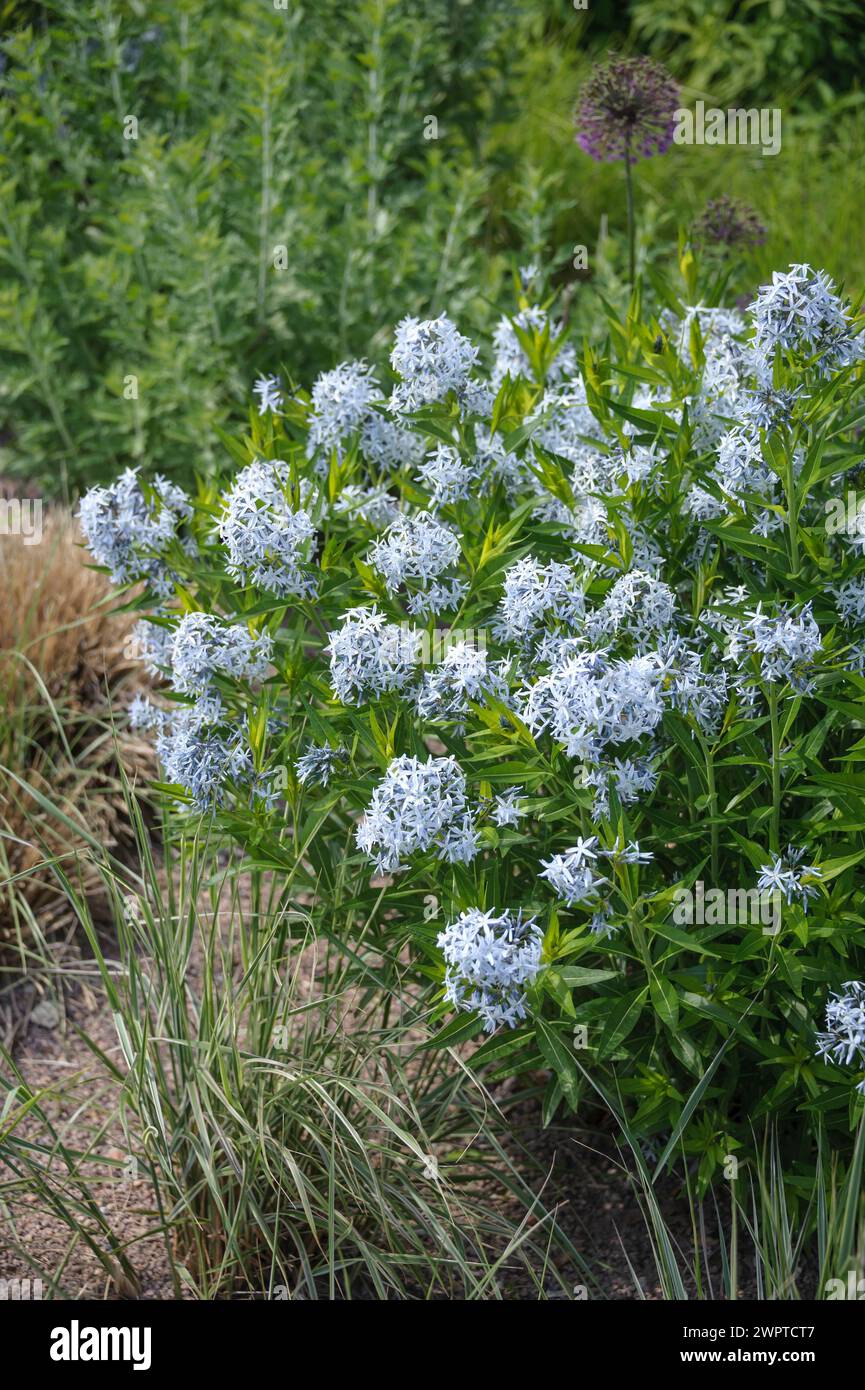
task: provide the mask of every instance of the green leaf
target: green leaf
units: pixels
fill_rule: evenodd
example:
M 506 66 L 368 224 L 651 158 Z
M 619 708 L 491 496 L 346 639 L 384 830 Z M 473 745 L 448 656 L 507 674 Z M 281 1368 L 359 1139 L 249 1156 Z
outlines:
M 610 979 L 619 978 L 619 974 L 615 971 L 575 966 L 562 966 L 555 964 L 554 969 L 570 988 L 593 985 Z
M 665 977 L 654 975 L 650 983 L 650 991 L 653 1005 L 658 1016 L 668 1029 L 674 1030 L 678 1022 L 679 1012 L 678 998 L 676 990 L 671 981 Z
M 573 1058 L 554 1028 L 542 1018 L 538 1017 L 535 1021 L 536 1038 L 541 1052 L 558 1079 L 564 1096 L 573 1111 L 576 1107 L 579 1096 L 579 1073 Z
M 473 1037 L 482 1030 L 483 1024 L 481 1019 L 476 1015 L 465 1016 L 458 1014 L 441 1030 L 421 1045 L 419 1050 L 423 1051 L 456 1045 Z
M 649 993 L 648 986 L 624 995 L 611 1011 L 599 1044 L 598 1055 L 602 1059 L 611 1055 L 616 1049 L 629 1035 L 637 1023 Z

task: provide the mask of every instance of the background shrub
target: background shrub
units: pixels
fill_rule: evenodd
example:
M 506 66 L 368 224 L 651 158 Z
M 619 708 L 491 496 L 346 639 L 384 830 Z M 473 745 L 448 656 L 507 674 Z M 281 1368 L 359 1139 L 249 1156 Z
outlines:
M 493 305 L 508 298 L 510 266 L 533 256 L 571 282 L 575 243 L 589 247 L 589 274 L 614 296 L 620 287 L 624 197 L 616 170 L 592 164 L 573 144 L 571 109 L 594 55 L 610 43 L 645 45 L 668 61 L 684 85 L 684 99 L 780 106 L 784 116 L 784 152 L 773 160 L 748 150 L 680 148 L 642 167 L 641 259 L 649 262 L 720 191 L 732 192 L 754 205 L 769 227 L 768 242 L 738 272 L 746 288 L 780 264 L 809 259 L 851 286 L 863 283 L 859 201 L 848 174 L 863 158 L 862 107 L 853 63 L 854 5 L 763 4 L 595 5 L 584 15 L 562 0 L 537 7 L 492 0 L 369 0 L 348 8 L 318 5 L 281 11 L 262 0 L 146 6 L 108 0 L 86 7 L 63 1 L 15 10 L 19 25 L 3 42 L 0 143 L 0 463 L 66 495 L 142 460 L 179 476 L 215 468 L 219 444 L 214 430 L 242 413 L 252 377 L 281 366 L 306 383 L 341 357 L 380 357 L 398 318 L 449 311 L 469 333 L 491 328 Z M 594 298 L 577 286 L 570 313 L 579 330 L 595 318 Z

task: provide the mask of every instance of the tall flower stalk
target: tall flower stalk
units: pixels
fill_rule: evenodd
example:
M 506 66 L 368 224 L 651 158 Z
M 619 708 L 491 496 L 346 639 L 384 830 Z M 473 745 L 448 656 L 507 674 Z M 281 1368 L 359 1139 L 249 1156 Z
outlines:
M 667 150 L 672 142 L 680 89 L 663 66 L 646 57 L 614 58 L 597 68 L 584 86 L 575 115 L 576 139 L 582 149 L 598 162 L 624 161 L 626 182 L 630 284 L 634 284 L 636 271 L 634 206 L 632 167 L 638 160 Z

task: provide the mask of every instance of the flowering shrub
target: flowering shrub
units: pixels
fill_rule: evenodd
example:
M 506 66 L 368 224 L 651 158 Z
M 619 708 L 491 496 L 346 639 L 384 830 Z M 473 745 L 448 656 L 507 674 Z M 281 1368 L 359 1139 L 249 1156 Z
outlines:
M 471 1058 L 509 1072 L 551 1070 L 545 1114 L 615 1080 L 636 1134 L 676 1139 L 699 1101 L 701 1110 L 684 1135 L 706 1181 L 735 1133 L 762 1112 L 818 1112 L 843 1133 L 861 1107 L 863 930 L 860 888 L 865 849 L 863 753 L 865 568 L 860 537 L 827 526 L 828 506 L 855 485 L 865 336 L 826 275 L 795 265 L 761 289 L 746 312 L 683 299 L 658 280 L 659 303 L 610 320 L 605 353 L 568 345 L 548 309 L 525 298 L 498 328 L 489 360 L 446 316 L 397 326 L 390 384 L 356 361 L 320 376 L 309 395 L 272 378 L 260 383 L 247 437 L 228 444 L 239 471 L 223 487 L 203 482 L 195 499 L 131 473 L 84 498 L 80 516 L 94 556 L 120 583 L 143 580 L 142 654 L 164 681 L 132 720 L 156 729 L 167 794 L 203 814 L 312 908 L 326 933 L 428 982 L 436 1042 L 492 1032 Z M 777 910 L 770 920 L 725 906 L 771 895 Z M 693 261 L 684 263 L 690 299 L 696 299 Z M 684 917 L 678 907 L 689 893 L 700 909 Z

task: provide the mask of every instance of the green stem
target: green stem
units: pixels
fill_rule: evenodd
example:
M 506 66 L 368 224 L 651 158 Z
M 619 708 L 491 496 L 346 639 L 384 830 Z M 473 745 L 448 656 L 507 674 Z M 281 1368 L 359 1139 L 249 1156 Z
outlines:
M 712 750 L 704 746 L 708 795 L 708 808 L 711 819 L 710 827 L 712 881 L 713 886 L 717 887 L 719 882 L 719 827 L 717 823 L 718 808 L 716 783 Z
M 378 162 L 379 129 L 378 120 L 381 110 L 381 98 L 379 81 L 382 55 L 381 32 L 382 12 L 379 7 L 376 14 L 376 20 L 371 43 L 370 62 L 367 73 L 369 123 L 367 137 L 367 237 L 371 243 L 375 238 L 375 228 L 378 206 L 379 177 Z
M 631 926 L 631 933 L 632 939 L 640 955 L 648 981 L 653 973 L 653 964 L 643 921 L 638 912 L 629 903 L 628 907 L 627 918 Z
M 632 168 L 629 156 L 629 143 L 625 152 L 625 164 L 629 256 L 629 281 L 632 289 L 635 282 L 635 228 L 633 194 Z
M 780 818 L 781 784 L 780 741 L 778 714 L 778 692 L 775 685 L 771 685 L 768 692 L 772 745 L 772 815 L 770 829 L 770 847 L 776 854 L 780 852 Z
M 270 225 L 272 202 L 273 157 L 272 150 L 271 71 L 268 63 L 265 69 L 261 114 L 261 148 L 260 177 L 261 189 L 259 213 L 259 254 L 257 300 L 257 323 L 264 324 L 266 317 L 267 279 L 269 258 L 271 253 L 270 242 Z
M 793 445 L 791 444 L 787 460 L 786 492 L 791 569 L 792 576 L 796 577 L 799 572 L 798 522 L 798 508 L 796 496 L 796 487 L 793 472 Z

